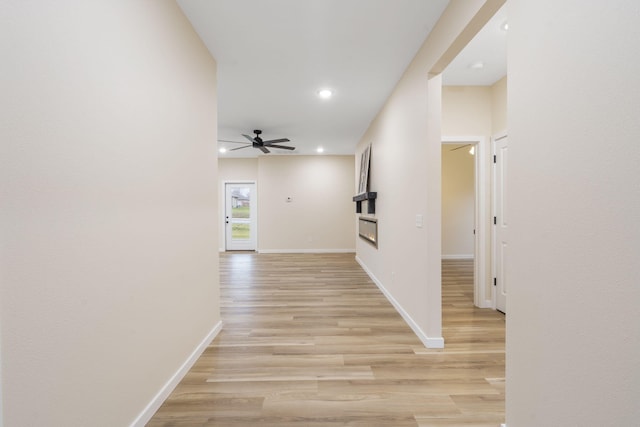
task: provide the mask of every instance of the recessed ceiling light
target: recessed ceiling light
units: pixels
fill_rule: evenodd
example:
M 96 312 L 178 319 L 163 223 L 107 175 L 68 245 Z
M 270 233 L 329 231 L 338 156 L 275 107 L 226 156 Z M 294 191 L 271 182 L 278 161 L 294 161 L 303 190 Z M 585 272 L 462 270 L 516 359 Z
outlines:
M 220 153 L 226 153 L 227 150 L 225 149 L 227 148 L 221 147 L 219 150 Z
M 324 152 L 324 148 L 323 147 L 319 147 L 316 149 L 317 153 L 322 153 Z
M 477 61 L 470 64 L 469 68 L 473 69 L 474 70 L 482 70 L 484 67 L 484 63 L 481 61 Z
M 508 31 L 509 27 L 508 21 L 504 21 L 501 25 L 501 27 L 500 25 L 501 30 L 506 31 Z
M 333 93 L 330 89 L 322 89 L 318 91 L 318 96 L 323 99 L 327 99 L 331 97 Z

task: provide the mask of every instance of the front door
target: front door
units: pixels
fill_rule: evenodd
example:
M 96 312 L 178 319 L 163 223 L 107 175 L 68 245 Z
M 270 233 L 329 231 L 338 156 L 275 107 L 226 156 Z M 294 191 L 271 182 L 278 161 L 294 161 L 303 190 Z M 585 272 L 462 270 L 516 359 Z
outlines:
M 256 200 L 255 187 L 255 183 L 225 183 L 225 244 L 226 250 L 256 250 L 256 227 L 257 219 L 255 198 Z

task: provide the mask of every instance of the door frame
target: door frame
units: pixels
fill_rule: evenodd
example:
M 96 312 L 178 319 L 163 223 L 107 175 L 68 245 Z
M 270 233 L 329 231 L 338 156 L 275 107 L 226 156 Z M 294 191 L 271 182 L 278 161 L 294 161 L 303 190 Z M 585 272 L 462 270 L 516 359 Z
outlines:
M 253 197 L 255 203 L 253 212 L 256 218 L 254 223 L 255 237 L 255 251 L 258 252 L 259 244 L 258 221 L 258 183 L 254 180 L 229 180 L 221 182 L 220 212 L 221 226 L 220 240 L 221 244 L 220 252 L 227 252 L 227 242 L 226 235 L 227 231 L 226 222 L 226 188 L 227 184 L 237 184 L 241 185 L 246 184 L 253 184 L 255 187 L 255 193 Z
M 474 240 L 474 305 L 480 308 L 495 308 L 492 304 L 492 298 L 486 298 L 488 256 L 487 239 L 490 233 L 489 224 L 490 207 L 488 203 L 488 192 L 491 184 L 488 167 L 489 155 L 487 140 L 484 136 L 441 136 L 441 144 L 470 144 L 475 146 L 475 178 L 474 182 L 475 188 L 475 209 L 474 218 L 476 234 Z
M 497 264 L 497 238 L 496 227 L 492 225 L 490 233 L 491 233 L 491 278 L 497 278 L 498 265 Z M 496 165 L 492 159 L 491 164 L 491 218 L 497 215 L 497 204 L 496 187 L 497 183 L 496 176 Z M 508 137 L 508 132 L 501 132 L 491 137 L 491 158 L 496 154 L 496 142 Z M 491 304 L 493 309 L 497 311 L 497 290 L 495 286 L 491 286 L 492 294 Z

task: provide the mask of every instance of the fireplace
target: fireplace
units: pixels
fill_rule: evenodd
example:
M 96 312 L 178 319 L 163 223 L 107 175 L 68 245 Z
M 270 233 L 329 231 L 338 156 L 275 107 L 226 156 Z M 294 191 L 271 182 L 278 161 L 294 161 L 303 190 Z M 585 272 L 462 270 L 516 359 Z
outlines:
M 377 248 L 378 244 L 377 219 L 365 217 L 359 217 L 359 236 L 363 239 L 367 241 Z

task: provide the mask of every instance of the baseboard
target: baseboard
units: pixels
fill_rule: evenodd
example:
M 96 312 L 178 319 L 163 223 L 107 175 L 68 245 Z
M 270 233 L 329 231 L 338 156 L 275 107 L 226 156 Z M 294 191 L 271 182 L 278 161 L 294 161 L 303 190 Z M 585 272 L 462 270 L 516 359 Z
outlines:
M 481 299 L 480 301 L 480 305 L 478 305 L 478 308 L 490 308 L 494 309 L 491 299 Z
M 388 292 L 384 286 L 367 267 L 357 255 L 355 259 L 372 280 L 398 312 L 401 316 L 414 332 L 424 345 L 428 348 L 444 348 L 444 337 L 428 337 L 424 332 L 404 309 L 394 297 Z
M 144 427 L 190 369 L 207 347 L 215 338 L 222 329 L 222 323 L 220 320 L 195 349 L 191 354 L 167 382 L 158 392 L 151 401 L 132 423 L 130 427 Z
M 294 253 L 355 253 L 355 248 L 351 249 L 260 249 L 256 252 L 263 254 Z
M 471 254 L 452 254 L 446 255 L 444 254 L 440 257 L 444 260 L 473 260 L 475 255 Z

